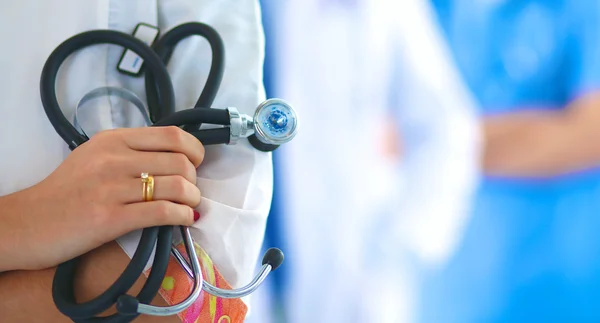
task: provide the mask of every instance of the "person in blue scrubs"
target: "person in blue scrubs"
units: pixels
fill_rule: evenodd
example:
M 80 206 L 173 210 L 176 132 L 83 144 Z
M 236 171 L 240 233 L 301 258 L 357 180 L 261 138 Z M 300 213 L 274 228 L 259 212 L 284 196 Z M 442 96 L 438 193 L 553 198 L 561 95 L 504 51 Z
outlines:
M 484 148 L 482 165 L 485 175 L 480 184 L 459 249 L 444 267 L 426 275 L 421 300 L 419 322 L 600 322 L 600 159 L 600 0 L 431 0 L 455 60 L 465 81 L 477 99 L 480 109 Z

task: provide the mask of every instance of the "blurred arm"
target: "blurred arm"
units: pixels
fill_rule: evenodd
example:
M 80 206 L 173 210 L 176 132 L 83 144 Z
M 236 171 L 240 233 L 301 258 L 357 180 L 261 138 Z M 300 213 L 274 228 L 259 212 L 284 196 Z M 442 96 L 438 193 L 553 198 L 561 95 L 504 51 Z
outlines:
M 594 1 L 573 1 L 567 6 L 565 16 L 570 17 L 569 26 L 569 40 L 566 44 L 564 80 L 567 94 L 575 99 L 563 109 L 555 111 L 524 111 L 483 119 L 483 139 L 485 143 L 483 163 L 486 172 L 494 175 L 521 176 L 552 176 L 586 169 L 600 164 L 600 148 L 595 145 L 600 137 L 600 62 L 600 47 L 596 45 L 600 40 L 599 26 L 600 2 Z
M 0 273 L 0 310 L 3 322 L 42 322 L 52 323 L 72 322 L 57 310 L 52 299 L 52 284 L 55 268 L 36 271 L 16 271 Z M 83 256 L 82 261 L 78 269 L 75 283 L 77 301 L 82 302 L 90 300 L 106 290 L 117 278 L 129 262 L 129 258 L 115 242 L 103 246 Z M 180 322 L 177 316 L 165 317 L 139 316 L 136 322 L 144 323 L 163 322 Z M 141 289 L 145 281 L 145 277 L 141 277 L 128 293 L 135 296 Z M 153 300 L 153 305 L 167 306 L 162 297 L 158 296 Z M 104 314 L 113 314 L 115 310 L 111 309 Z
M 600 164 L 600 146 L 593 144 L 599 142 L 600 136 L 600 92 L 584 96 L 570 104 L 566 109 L 557 111 L 526 111 L 485 118 L 483 122 L 484 152 L 483 163 L 485 172 L 494 175 L 517 176 L 552 176 L 586 169 Z

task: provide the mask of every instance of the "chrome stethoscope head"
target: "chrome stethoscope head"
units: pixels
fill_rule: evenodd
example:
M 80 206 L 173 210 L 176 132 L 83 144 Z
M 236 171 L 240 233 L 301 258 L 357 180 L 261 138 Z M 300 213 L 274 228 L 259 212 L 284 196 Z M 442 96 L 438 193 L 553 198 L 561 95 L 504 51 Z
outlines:
M 283 100 L 279 99 L 269 99 L 260 104 L 257 108 L 254 115 L 253 123 L 255 134 L 259 140 L 267 144 L 276 145 L 280 145 L 291 141 L 297 133 L 298 129 L 298 118 L 296 112 L 293 107 Z
M 265 252 L 262 261 L 262 266 L 259 272 L 250 283 L 243 287 L 231 290 L 219 288 L 205 281 L 203 282 L 202 289 L 208 293 L 221 298 L 240 298 L 248 295 L 254 292 L 262 283 L 266 279 L 267 275 L 281 265 L 284 259 L 283 252 L 279 249 L 275 248 L 271 248 Z M 173 248 L 172 252 L 178 262 L 186 272 L 190 278 L 193 278 L 193 262 L 190 269 L 190 265 L 177 249 Z
M 236 108 L 228 108 L 230 119 L 230 144 L 235 144 L 238 139 L 255 135 L 258 140 L 265 144 L 279 146 L 292 140 L 296 135 L 298 131 L 298 117 L 296 112 L 293 107 L 284 100 L 274 98 L 262 102 L 256 109 L 253 117 L 244 114 L 240 114 Z

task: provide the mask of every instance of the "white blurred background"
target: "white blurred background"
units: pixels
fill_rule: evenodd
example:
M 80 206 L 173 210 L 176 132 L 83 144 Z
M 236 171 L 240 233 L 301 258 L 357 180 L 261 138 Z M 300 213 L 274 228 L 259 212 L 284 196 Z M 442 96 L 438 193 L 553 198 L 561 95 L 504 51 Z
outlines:
M 472 103 L 447 56 L 445 46 L 440 40 L 428 6 L 417 0 L 389 1 L 352 0 L 266 0 L 262 1 L 267 48 L 265 83 L 268 95 L 286 99 L 297 108 L 302 125 L 296 139 L 275 152 L 276 172 L 275 197 L 264 246 L 280 246 L 286 254 L 286 260 L 274 279 L 254 296 L 251 322 L 411 322 L 418 299 L 420 272 L 444 262 L 452 250 L 464 219 L 477 174 L 478 136 Z

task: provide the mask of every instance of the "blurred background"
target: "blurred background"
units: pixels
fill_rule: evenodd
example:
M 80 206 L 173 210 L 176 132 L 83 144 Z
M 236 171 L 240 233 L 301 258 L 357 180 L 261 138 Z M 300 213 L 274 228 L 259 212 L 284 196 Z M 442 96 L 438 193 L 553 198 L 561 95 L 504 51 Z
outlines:
M 297 108 L 302 126 L 295 140 L 275 151 L 275 191 L 264 247 L 279 247 L 286 253 L 286 261 L 253 297 L 250 323 L 362 322 L 600 322 L 600 171 L 600 148 L 594 146 L 600 139 L 600 30 L 600 0 L 261 0 L 266 41 L 265 85 L 268 97 L 283 97 Z

